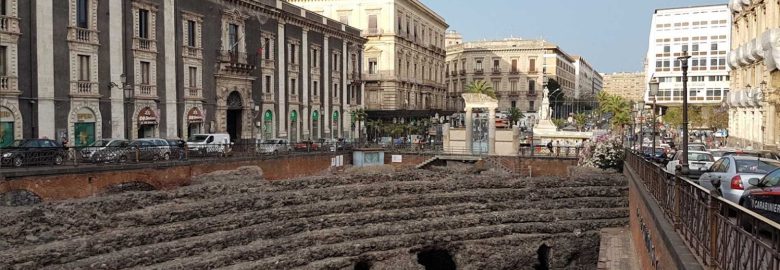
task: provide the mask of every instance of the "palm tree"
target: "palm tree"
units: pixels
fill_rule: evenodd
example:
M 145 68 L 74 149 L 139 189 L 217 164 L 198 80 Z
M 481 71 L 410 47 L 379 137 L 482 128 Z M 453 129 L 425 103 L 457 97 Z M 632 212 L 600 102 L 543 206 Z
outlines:
M 619 96 L 605 94 L 604 95 L 602 91 L 597 98 L 599 101 L 599 113 L 612 115 L 612 119 L 611 123 L 613 127 L 621 127 L 625 124 L 630 123 L 631 115 L 630 117 L 631 109 L 631 102 L 628 101 Z
M 471 82 L 467 87 L 467 93 L 472 93 L 483 94 L 489 96 L 493 98 L 496 98 L 496 94 L 494 88 L 485 81 L 483 80 L 478 80 Z
M 360 123 L 364 121 L 366 119 L 367 115 L 366 111 L 362 108 L 359 108 L 352 112 L 354 119 L 357 125 L 357 129 L 359 136 L 359 137 L 362 141 L 363 136 Z
M 585 125 L 587 121 L 587 117 L 585 113 L 584 113 L 581 112 L 574 115 L 574 119 L 578 129 L 580 132 Z
M 512 128 L 514 124 L 515 123 L 521 119 L 524 118 L 524 114 L 517 108 L 515 107 L 511 107 L 508 112 L 508 119 L 510 122 L 509 126 Z

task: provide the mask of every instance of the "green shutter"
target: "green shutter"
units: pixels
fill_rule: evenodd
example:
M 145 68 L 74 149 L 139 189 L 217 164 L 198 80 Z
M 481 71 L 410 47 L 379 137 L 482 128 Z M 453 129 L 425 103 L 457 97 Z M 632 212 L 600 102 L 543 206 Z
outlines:
M 0 122 L 0 147 L 4 147 L 10 145 L 14 140 L 14 122 Z
M 74 139 L 73 146 L 87 146 L 95 141 L 95 123 L 75 123 L 75 128 Z

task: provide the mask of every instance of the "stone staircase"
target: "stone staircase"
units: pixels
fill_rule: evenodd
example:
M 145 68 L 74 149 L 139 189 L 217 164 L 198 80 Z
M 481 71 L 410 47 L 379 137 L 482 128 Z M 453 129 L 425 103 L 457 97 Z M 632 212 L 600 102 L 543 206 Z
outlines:
M 490 157 L 484 157 L 483 160 L 491 167 L 511 174 L 515 174 L 517 172 L 502 162 L 500 157 L 494 157 L 488 156 Z

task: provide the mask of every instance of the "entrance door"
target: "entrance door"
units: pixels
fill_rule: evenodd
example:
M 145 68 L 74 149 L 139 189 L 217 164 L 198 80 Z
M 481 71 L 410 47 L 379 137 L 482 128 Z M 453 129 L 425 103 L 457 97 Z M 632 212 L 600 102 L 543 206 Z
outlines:
M 147 124 L 143 124 L 139 126 L 138 131 L 137 138 L 153 138 L 154 136 L 155 127 L 156 125 Z
M 75 123 L 74 133 L 75 139 L 74 146 L 85 146 L 89 145 L 95 141 L 95 123 Z
M 188 133 L 186 133 L 190 136 L 202 133 L 202 123 L 189 123 L 188 126 Z
M 0 122 L 0 147 L 4 147 L 11 144 L 14 140 L 14 122 Z
M 227 99 L 227 112 L 226 116 L 227 120 L 226 126 L 228 134 L 231 136 L 231 140 L 235 141 L 241 138 L 242 121 L 243 105 L 242 99 L 240 95 L 237 91 L 232 91 L 229 95 Z

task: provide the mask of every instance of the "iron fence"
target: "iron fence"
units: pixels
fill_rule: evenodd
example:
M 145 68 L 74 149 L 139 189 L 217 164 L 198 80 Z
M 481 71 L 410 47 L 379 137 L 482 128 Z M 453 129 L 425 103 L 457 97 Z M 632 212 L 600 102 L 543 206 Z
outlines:
M 739 205 L 722 198 L 717 191 L 707 190 L 689 179 L 667 173 L 659 166 L 642 158 L 635 153 L 627 150 L 627 165 L 639 175 L 640 180 L 654 198 L 669 220 L 673 222 L 675 230 L 683 239 L 688 247 L 704 265 L 716 269 L 740 270 L 765 269 L 776 270 L 780 269 L 780 225 Z

